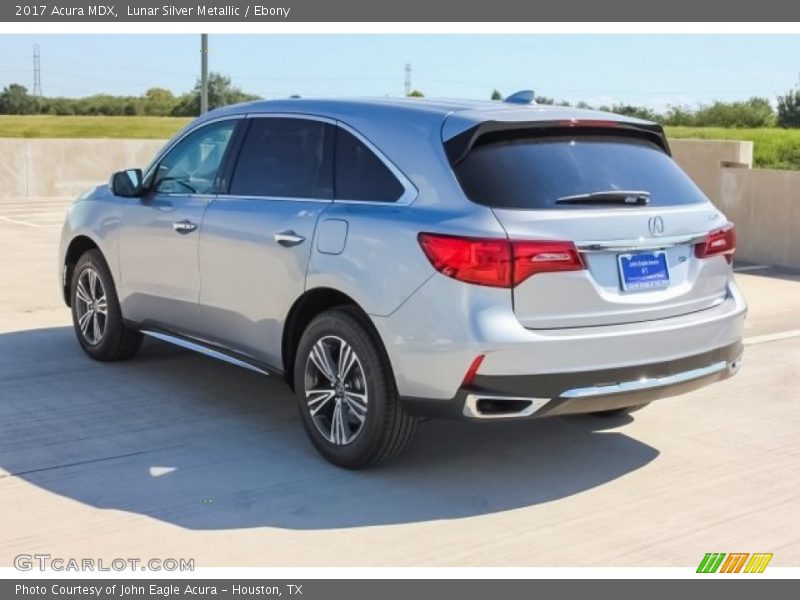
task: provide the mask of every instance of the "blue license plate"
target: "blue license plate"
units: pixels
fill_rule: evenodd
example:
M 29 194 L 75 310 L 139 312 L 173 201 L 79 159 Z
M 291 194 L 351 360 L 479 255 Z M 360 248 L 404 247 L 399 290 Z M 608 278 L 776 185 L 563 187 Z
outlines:
M 669 286 L 669 274 L 666 255 L 665 251 L 618 255 L 618 261 L 622 290 L 631 292 L 662 289 Z

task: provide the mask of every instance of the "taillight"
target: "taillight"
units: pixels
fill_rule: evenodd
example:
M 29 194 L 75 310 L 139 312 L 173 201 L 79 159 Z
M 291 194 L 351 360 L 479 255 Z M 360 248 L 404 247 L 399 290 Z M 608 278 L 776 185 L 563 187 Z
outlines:
M 537 273 L 581 270 L 586 267 L 573 242 L 551 241 L 510 241 L 505 239 L 460 237 L 426 233 L 420 233 L 418 239 L 421 247 L 435 269 L 448 276 L 464 282 L 487 286 L 511 288 Z
M 514 286 L 537 273 L 583 270 L 585 266 L 581 256 L 573 242 L 551 241 L 516 241 L 511 243 L 514 259 Z
M 729 224 L 725 227 L 712 231 L 708 236 L 705 241 L 700 243 L 695 246 L 695 256 L 699 258 L 705 258 L 718 255 L 724 255 L 729 264 L 732 262 L 736 247 L 736 239 L 735 228 L 733 224 Z

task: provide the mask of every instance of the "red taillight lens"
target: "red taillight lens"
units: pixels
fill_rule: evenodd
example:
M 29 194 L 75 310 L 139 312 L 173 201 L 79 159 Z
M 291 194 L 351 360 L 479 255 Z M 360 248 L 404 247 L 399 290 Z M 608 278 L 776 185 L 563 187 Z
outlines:
M 520 241 L 511 243 L 514 259 L 514 286 L 536 273 L 570 271 L 581 270 L 586 267 L 573 242 L 551 241 Z
M 733 224 L 730 224 L 725 227 L 712 231 L 704 242 L 696 245 L 695 250 L 696 257 L 701 258 L 705 258 L 718 255 L 724 255 L 729 264 L 732 262 L 736 247 L 736 239 L 735 228 Z
M 432 264 L 437 270 L 450 277 L 466 282 L 495 287 L 511 287 L 511 249 L 507 240 L 458 237 L 421 233 L 418 237 L 421 247 Z
M 418 237 L 420 245 L 435 269 L 448 276 L 464 282 L 495 287 L 511 288 L 537 273 L 580 270 L 586 267 L 573 242 L 547 241 L 511 241 L 507 240 L 448 236 L 421 232 Z

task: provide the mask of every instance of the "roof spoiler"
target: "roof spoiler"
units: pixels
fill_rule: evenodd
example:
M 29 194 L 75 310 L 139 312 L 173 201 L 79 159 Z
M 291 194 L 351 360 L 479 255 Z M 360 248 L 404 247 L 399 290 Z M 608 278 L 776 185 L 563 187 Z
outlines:
M 455 166 L 466 157 L 479 138 L 488 134 L 496 134 L 501 137 L 504 133 L 512 134 L 508 137 L 520 137 L 526 135 L 533 135 L 547 129 L 577 129 L 598 132 L 604 130 L 613 130 L 615 134 L 631 134 L 648 138 L 662 148 L 666 154 L 671 156 L 669 145 L 661 125 L 654 123 L 638 123 L 612 120 L 592 119 L 565 119 L 557 120 L 522 122 L 510 121 L 485 121 L 460 133 L 444 142 L 445 151 L 451 166 Z

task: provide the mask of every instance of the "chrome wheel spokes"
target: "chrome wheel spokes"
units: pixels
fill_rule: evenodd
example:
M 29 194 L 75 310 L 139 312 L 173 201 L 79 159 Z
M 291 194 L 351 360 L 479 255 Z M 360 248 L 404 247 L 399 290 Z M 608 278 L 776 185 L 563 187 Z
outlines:
M 104 336 L 108 315 L 108 306 L 105 290 L 98 274 L 92 267 L 86 267 L 81 273 L 77 282 L 75 294 L 76 311 L 78 326 L 85 341 L 92 345 L 98 344 Z
M 368 397 L 364 372 L 360 361 L 352 346 L 338 336 L 327 336 L 318 340 L 312 348 L 306 364 L 305 377 L 305 398 L 310 415 L 316 427 L 326 440 L 338 446 L 349 444 L 359 435 L 365 422 L 368 410 Z

